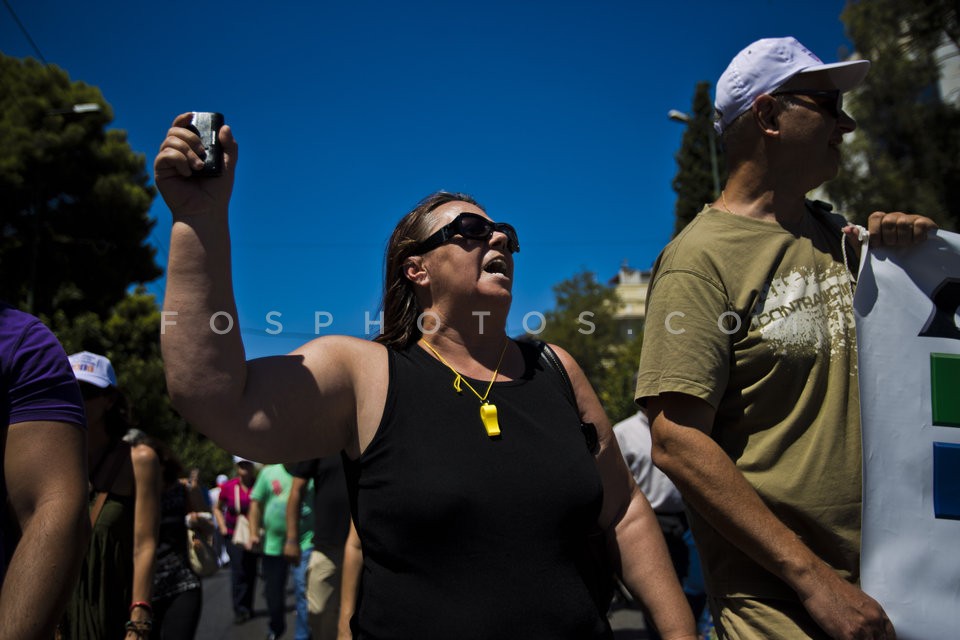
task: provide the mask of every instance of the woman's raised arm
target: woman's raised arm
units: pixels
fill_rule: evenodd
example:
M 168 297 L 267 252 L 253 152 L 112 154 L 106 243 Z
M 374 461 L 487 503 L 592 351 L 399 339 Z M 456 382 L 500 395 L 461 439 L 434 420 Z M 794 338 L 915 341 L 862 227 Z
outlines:
M 164 305 L 161 322 L 161 344 L 169 393 L 175 407 L 193 426 L 231 452 L 263 462 L 294 460 L 331 454 L 355 442 L 358 400 L 355 385 L 364 363 L 381 357 L 382 347 L 361 340 L 333 337 L 314 340 L 290 355 L 265 358 L 247 362 L 241 337 L 232 283 L 228 210 L 238 157 L 238 146 L 228 125 L 219 130 L 225 159 L 222 176 L 194 177 L 191 170 L 202 166 L 203 146 L 197 134 L 190 128 L 191 114 L 186 112 L 175 119 L 155 159 L 155 181 L 173 216 Z

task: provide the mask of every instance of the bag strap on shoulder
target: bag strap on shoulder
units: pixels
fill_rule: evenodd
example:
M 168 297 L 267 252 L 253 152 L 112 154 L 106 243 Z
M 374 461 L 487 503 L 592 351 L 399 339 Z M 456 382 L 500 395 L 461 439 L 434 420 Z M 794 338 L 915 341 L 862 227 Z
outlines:
M 544 341 L 537 341 L 537 346 L 540 350 L 540 358 L 552 369 L 558 373 L 563 383 L 562 386 L 564 394 L 576 412 L 579 420 L 581 415 L 574 390 L 569 375 L 555 351 Z M 599 440 L 595 424 L 580 421 L 580 428 L 587 447 L 591 454 L 596 455 L 599 451 Z
M 574 407 L 578 409 L 574 391 L 568 374 L 565 368 L 556 353 L 547 342 L 541 341 L 537 341 L 540 348 L 541 359 L 545 361 L 549 366 L 559 374 L 563 382 L 563 386 L 565 394 L 568 400 Z

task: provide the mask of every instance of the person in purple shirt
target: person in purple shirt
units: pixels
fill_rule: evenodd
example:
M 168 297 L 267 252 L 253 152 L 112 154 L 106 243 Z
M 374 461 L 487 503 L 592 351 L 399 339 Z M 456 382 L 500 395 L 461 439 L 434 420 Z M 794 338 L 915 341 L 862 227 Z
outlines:
M 0 496 L 11 507 L 0 511 L 0 640 L 51 638 L 77 580 L 90 531 L 87 495 L 85 415 L 80 391 L 65 352 L 51 331 L 35 317 L 0 302 L 0 411 L 4 433 L 0 440 Z

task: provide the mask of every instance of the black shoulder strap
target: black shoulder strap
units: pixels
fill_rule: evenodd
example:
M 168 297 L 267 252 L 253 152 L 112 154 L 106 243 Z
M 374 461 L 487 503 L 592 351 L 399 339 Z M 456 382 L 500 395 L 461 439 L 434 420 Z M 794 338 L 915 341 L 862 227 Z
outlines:
M 537 341 L 540 348 L 541 357 L 549 366 L 559 374 L 564 384 L 564 391 L 567 398 L 574 407 L 578 409 L 574 391 L 568 373 L 554 350 L 550 346 L 549 344 L 543 341 Z
M 540 358 L 546 362 L 548 366 L 558 373 L 562 380 L 564 393 L 579 418 L 580 414 L 578 405 L 572 383 L 566 370 L 555 351 L 545 341 L 537 341 L 537 345 L 540 350 Z M 586 445 L 591 454 L 596 455 L 599 451 L 599 444 L 598 435 L 595 425 L 591 423 L 586 423 L 580 420 L 580 428 L 585 440 Z

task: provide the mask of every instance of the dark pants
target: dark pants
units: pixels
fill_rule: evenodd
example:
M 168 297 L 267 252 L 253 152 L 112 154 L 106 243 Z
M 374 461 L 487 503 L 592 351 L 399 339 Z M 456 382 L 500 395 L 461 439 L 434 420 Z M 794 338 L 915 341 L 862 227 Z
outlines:
M 153 601 L 153 626 L 151 636 L 152 640 L 193 640 L 198 626 L 202 608 L 202 588 L 195 588 L 169 597 Z
M 264 592 L 269 614 L 269 630 L 279 638 L 285 630 L 285 616 L 286 612 L 285 599 L 285 593 L 289 567 L 289 562 L 282 556 L 263 555 L 261 564 L 264 582 Z
M 233 544 L 230 540 L 225 540 L 225 546 L 230 560 L 231 582 L 232 586 L 233 606 L 235 615 L 245 614 L 251 615 L 253 611 L 253 604 L 257 575 L 257 554 L 247 551 L 241 547 Z

